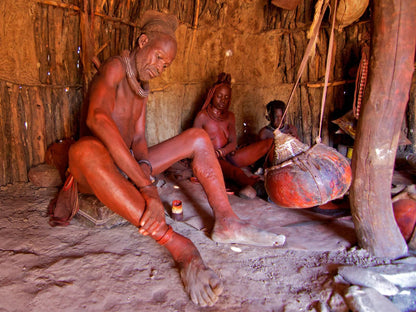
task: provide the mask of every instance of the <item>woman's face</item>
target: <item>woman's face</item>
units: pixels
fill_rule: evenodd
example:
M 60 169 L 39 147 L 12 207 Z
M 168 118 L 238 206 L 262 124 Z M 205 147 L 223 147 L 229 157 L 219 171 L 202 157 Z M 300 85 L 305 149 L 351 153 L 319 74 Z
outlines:
M 278 108 L 276 109 L 274 109 L 271 117 L 271 124 L 273 128 L 277 128 L 281 122 L 282 121 L 283 113 L 282 109 Z
M 220 85 L 215 91 L 211 102 L 213 107 L 219 110 L 228 110 L 230 102 L 231 94 L 231 88 L 225 85 Z

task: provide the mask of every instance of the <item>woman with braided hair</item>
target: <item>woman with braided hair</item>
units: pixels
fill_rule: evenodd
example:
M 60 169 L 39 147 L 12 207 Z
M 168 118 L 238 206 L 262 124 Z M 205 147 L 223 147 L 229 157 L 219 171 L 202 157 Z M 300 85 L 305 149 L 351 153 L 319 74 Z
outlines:
M 260 190 L 262 183 L 257 175 L 248 176 L 241 168 L 248 166 L 253 164 L 267 153 L 271 147 L 273 142 L 272 138 L 259 141 L 241 148 L 237 149 L 237 139 L 235 125 L 235 115 L 229 109 L 231 98 L 231 75 L 222 72 L 218 77 L 217 81 L 209 91 L 208 95 L 201 110 L 198 114 L 194 122 L 194 127 L 204 129 L 208 134 L 213 145 L 225 179 L 230 180 L 235 183 L 240 187 L 239 195 L 244 198 L 255 198 L 257 193 L 253 186 Z

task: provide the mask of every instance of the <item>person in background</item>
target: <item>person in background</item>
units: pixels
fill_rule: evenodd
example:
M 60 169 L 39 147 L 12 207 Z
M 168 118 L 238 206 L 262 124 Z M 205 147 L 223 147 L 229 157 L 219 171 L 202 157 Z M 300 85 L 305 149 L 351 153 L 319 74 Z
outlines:
M 296 128 L 294 125 L 286 124 L 282 121 L 283 115 L 286 109 L 286 106 L 284 102 L 279 100 L 274 100 L 269 102 L 266 106 L 266 118 L 269 122 L 269 124 L 262 128 L 259 132 L 259 139 L 263 140 L 271 138 L 275 138 L 273 132 L 280 126 L 279 130 L 283 133 L 291 135 L 298 139 L 298 133 Z
M 297 139 L 299 139 L 297 130 L 294 125 L 286 124 L 282 120 L 286 107 L 285 102 L 278 100 L 274 100 L 269 102 L 266 106 L 266 118 L 269 122 L 269 124 L 262 128 L 259 132 L 259 138 L 264 140 L 270 138 L 274 139 L 274 131 L 278 128 L 283 133 L 288 134 L 292 136 Z M 262 171 L 266 167 L 273 163 L 273 153 L 269 153 L 267 156 L 263 157 L 256 163 L 256 167 L 258 167 Z
M 208 134 L 214 148 L 222 170 L 225 179 L 230 180 L 240 186 L 239 195 L 244 198 L 255 198 L 257 194 L 256 188 L 260 193 L 264 182 L 260 180 L 258 175 L 247 175 L 241 168 L 246 167 L 253 164 L 266 154 L 273 144 L 273 138 L 267 138 L 248 145 L 241 148 L 237 148 L 237 140 L 235 124 L 235 115 L 228 109 L 231 101 L 231 75 L 222 72 L 218 77 L 217 81 L 209 91 L 208 95 L 201 110 L 196 117 L 194 121 L 193 127 L 204 129 Z

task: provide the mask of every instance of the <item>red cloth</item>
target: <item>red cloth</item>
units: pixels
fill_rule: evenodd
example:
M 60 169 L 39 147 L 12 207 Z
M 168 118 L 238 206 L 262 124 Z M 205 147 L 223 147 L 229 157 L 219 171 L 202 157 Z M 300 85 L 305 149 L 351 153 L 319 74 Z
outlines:
M 49 223 L 52 226 L 65 226 L 69 225 L 70 221 L 75 215 L 79 211 L 78 190 L 77 183 L 71 173 L 69 175 L 63 187 L 54 199 L 50 203 L 48 207 Z

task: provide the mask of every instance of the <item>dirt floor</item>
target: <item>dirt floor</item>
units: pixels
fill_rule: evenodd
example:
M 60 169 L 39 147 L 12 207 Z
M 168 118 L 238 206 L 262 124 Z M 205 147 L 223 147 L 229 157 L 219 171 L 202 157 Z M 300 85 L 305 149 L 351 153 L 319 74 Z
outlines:
M 334 280 L 338 266 L 348 264 L 367 266 L 388 262 L 370 257 L 365 251 L 354 247 L 356 241 L 351 219 L 348 213 L 330 216 L 310 210 L 284 209 L 261 199 L 245 200 L 233 195 L 228 196 L 234 209 L 242 219 L 249 219 L 255 224 L 270 231 L 287 235 L 287 243 L 281 248 L 268 248 L 237 245 L 218 244 L 209 239 L 212 215 L 200 185 L 185 178 L 169 181 L 158 188 L 168 213 L 172 199 L 183 200 L 185 222 L 176 222 L 167 216 L 168 221 L 176 231 L 192 239 L 207 264 L 220 275 L 224 282 L 225 290 L 215 306 L 208 308 L 197 307 L 189 299 L 182 286 L 177 268 L 166 250 L 147 237 L 141 236 L 133 226 L 128 224 L 109 227 L 90 226 L 83 217 L 77 216 L 68 227 L 49 227 L 46 208 L 49 202 L 57 192 L 57 188 L 37 188 L 30 183 L 10 185 L 0 189 L 0 311 L 320 311 L 318 302 L 332 302 L 332 308 L 338 307 L 337 311 L 346 311 L 339 294 L 341 290 Z

